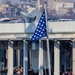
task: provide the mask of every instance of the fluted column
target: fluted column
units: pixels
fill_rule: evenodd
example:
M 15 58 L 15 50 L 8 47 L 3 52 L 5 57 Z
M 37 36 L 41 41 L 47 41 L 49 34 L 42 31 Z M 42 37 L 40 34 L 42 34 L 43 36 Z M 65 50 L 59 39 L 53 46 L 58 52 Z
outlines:
M 24 67 L 23 71 L 23 75 L 28 75 L 28 41 L 27 43 L 24 39 L 23 42 L 23 69 Z
M 20 66 L 20 49 L 18 49 L 17 52 L 17 66 Z
M 39 75 L 43 75 L 43 43 L 40 39 L 39 42 Z
M 73 45 L 72 56 L 72 70 L 73 74 L 71 75 L 75 75 L 75 40 L 73 41 Z
M 10 39 L 8 42 L 8 75 L 13 75 L 13 43 Z
M 54 43 L 54 75 L 60 75 L 60 42 L 56 41 Z

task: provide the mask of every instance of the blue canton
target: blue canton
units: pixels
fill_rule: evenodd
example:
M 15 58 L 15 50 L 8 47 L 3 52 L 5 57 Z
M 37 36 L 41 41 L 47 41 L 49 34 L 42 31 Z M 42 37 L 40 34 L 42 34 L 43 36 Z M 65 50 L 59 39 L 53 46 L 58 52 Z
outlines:
M 47 36 L 46 24 L 45 11 L 44 11 L 42 15 L 36 28 L 35 32 L 32 37 L 31 39 L 32 41 L 36 41 L 42 38 L 43 37 Z

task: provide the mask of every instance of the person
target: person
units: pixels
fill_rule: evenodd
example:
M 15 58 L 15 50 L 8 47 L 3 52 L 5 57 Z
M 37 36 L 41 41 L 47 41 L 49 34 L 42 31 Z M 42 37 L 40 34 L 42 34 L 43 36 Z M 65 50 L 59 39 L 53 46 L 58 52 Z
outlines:
M 37 69 L 35 75 L 39 75 L 39 73 Z
M 45 69 L 43 67 L 43 75 L 45 75 Z
M 35 75 L 34 70 L 30 68 L 28 71 L 28 75 Z
M 54 75 L 54 71 L 55 70 L 51 69 L 51 75 Z
M 46 75 L 49 75 L 49 71 L 50 70 L 46 69 Z
M 72 71 L 71 72 L 70 70 L 69 75 L 72 75 Z
M 65 75 L 65 72 L 63 72 L 62 75 Z
M 69 75 L 68 72 L 69 71 L 66 71 L 65 75 Z

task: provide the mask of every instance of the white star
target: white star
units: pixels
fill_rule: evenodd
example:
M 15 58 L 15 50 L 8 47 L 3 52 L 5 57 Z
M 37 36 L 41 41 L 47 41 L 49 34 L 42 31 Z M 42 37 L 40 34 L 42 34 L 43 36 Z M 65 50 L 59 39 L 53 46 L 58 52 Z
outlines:
M 34 33 L 37 34 L 37 33 L 38 32 Z
M 44 31 L 44 29 L 41 30 Z
M 33 39 L 34 41 L 34 38 Z
M 35 35 L 34 37 L 36 37 Z
M 40 25 L 43 26 L 43 25 L 44 24 Z
M 41 25 L 41 23 L 38 24 Z
M 40 31 L 39 30 L 39 32 L 40 32 Z
M 43 32 L 40 33 L 43 34 Z
M 45 23 L 43 20 L 43 25 Z
M 44 19 L 44 17 L 41 18 Z
M 35 30 L 38 31 L 38 30 L 39 29 Z
M 43 21 L 41 20 L 40 20 L 41 22 Z
M 37 35 L 39 35 L 38 33 Z
M 42 36 L 41 34 L 40 37 Z
M 41 27 L 40 29 L 42 29 Z
M 39 26 L 38 27 L 39 29 Z
M 37 36 L 36 38 L 38 38 Z

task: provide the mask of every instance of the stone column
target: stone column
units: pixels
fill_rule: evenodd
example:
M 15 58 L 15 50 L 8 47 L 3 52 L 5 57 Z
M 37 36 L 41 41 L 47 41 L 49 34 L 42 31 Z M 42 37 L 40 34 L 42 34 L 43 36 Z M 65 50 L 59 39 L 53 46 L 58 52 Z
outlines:
M 66 67 L 67 69 L 66 63 L 67 65 L 66 60 L 66 52 L 65 50 L 64 57 L 64 72 L 66 72 Z
M 54 44 L 54 75 L 60 75 L 60 43 L 57 41 L 55 41 Z
M 27 43 L 24 39 L 23 42 L 23 69 L 24 67 L 23 71 L 23 75 L 28 75 L 28 41 Z
M 40 39 L 39 42 L 39 75 L 43 75 L 43 43 Z
M 17 52 L 17 66 L 20 66 L 20 49 L 18 49 Z
M 75 75 L 75 40 L 73 41 L 73 45 L 72 56 L 72 70 L 73 74 L 71 75 Z
M 45 70 L 46 69 L 48 68 L 48 63 L 47 56 L 47 52 L 44 48 L 43 46 L 43 59 L 44 57 L 43 62 L 44 60 L 43 64 Z
M 13 75 L 13 42 L 9 40 L 8 43 L 8 75 Z
M 6 54 L 7 64 L 6 66 L 8 67 L 8 50 L 6 50 Z

